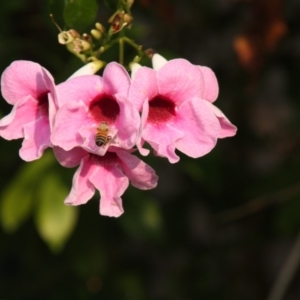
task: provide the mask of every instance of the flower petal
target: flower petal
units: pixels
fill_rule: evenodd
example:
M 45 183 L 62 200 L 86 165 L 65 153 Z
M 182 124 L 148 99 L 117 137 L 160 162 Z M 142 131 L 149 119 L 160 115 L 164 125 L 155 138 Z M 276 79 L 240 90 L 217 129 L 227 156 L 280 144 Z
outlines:
M 175 154 L 175 144 L 177 140 L 183 137 L 184 132 L 173 127 L 169 124 L 167 124 L 160 126 L 151 125 L 147 124 L 144 130 L 143 135 L 144 140 L 148 142 L 156 152 L 156 155 L 168 158 L 170 163 L 175 163 L 179 161 L 179 157 Z
M 203 95 L 202 98 L 211 102 L 213 102 L 217 99 L 219 92 L 218 82 L 216 77 L 214 73 L 210 68 L 202 66 L 198 66 L 202 72 L 205 84 L 205 90 Z
M 51 87 L 54 86 L 54 82 L 52 76 L 43 68 L 38 64 L 33 62 L 27 61 L 14 61 L 3 73 L 1 79 L 1 88 L 3 97 L 5 98 L 7 102 L 13 105 L 22 98 L 29 95 L 36 99 L 42 94 L 49 91 L 49 82 L 51 82 Z
M 87 152 L 83 149 L 79 147 L 76 147 L 70 150 L 71 151 L 66 151 L 59 147 L 55 146 L 54 145 L 53 150 L 54 154 L 56 158 L 61 165 L 65 167 L 70 168 L 77 166 L 79 164 L 80 164 L 81 159 L 87 155 Z
M 90 155 L 88 155 L 82 159 L 80 165 L 75 174 L 73 178 L 72 186 L 71 190 L 69 194 L 65 200 L 65 204 L 74 205 L 79 205 L 84 204 L 90 200 L 93 196 L 95 192 L 95 188 L 93 184 L 89 180 L 90 177 L 96 170 L 95 166 L 92 159 L 91 159 Z
M 38 113 L 38 105 L 37 101 L 30 96 L 27 96 L 16 103 L 12 109 L 11 113 L 4 117 L 0 121 L 0 136 L 8 140 L 16 139 L 24 137 L 23 129 L 26 124 L 34 122 Z
M 124 212 L 121 197 L 127 188 L 129 184 L 129 180 L 120 170 L 117 166 L 116 161 L 111 163 L 110 158 L 108 163 L 106 162 L 107 158 L 106 156 L 100 158 L 97 165 L 97 169 L 90 177 L 90 181 L 100 192 L 101 197 L 100 202 L 100 214 L 112 217 L 119 217 Z
M 120 112 L 116 120 L 115 125 L 118 131 L 118 139 L 121 147 L 127 149 L 132 148 L 135 144 L 138 136 L 140 125 L 140 118 L 139 114 L 137 110 L 129 100 L 127 97 L 120 95 L 122 94 L 117 94 L 115 97 L 120 109 Z
M 152 168 L 137 157 L 133 155 L 126 151 L 118 151 L 117 154 L 120 159 L 121 166 L 124 173 L 129 179 L 132 185 L 140 189 L 145 190 L 154 188 L 157 185 L 158 177 L 155 172 Z
M 59 96 L 58 102 L 60 107 L 65 104 L 70 102 L 74 102 L 83 101 L 87 105 L 95 98 L 100 95 L 104 93 L 103 90 L 103 82 L 101 77 L 96 75 L 87 75 L 73 78 L 62 83 L 57 86 L 57 92 Z
M 149 112 L 149 102 L 146 100 L 143 105 L 141 117 L 141 122 L 139 130 L 139 132 L 136 144 L 139 151 L 141 155 L 146 156 L 150 153 L 149 149 L 143 148 L 143 145 L 145 141 L 142 137 L 144 128 L 145 128 Z
M 104 70 L 103 74 L 104 92 L 109 95 L 114 95 L 118 93 L 127 97 L 130 84 L 130 78 L 128 73 L 125 68 L 121 65 L 115 62 L 112 62 L 108 64 Z
M 230 137 L 235 135 L 237 130 L 237 127 L 232 124 L 223 113 L 220 109 L 213 105 L 214 104 L 209 103 L 209 106 L 212 110 L 220 122 L 221 130 L 218 137 L 221 138 Z
M 129 98 L 138 111 L 141 111 L 142 107 L 143 104 L 146 99 L 151 99 L 157 95 L 158 93 L 158 88 L 157 84 L 156 73 L 153 69 L 146 67 L 140 67 L 136 72 L 132 80 L 131 85 L 129 91 Z
M 26 161 L 32 161 L 38 159 L 42 156 L 44 150 L 51 146 L 50 135 L 50 128 L 49 123 L 48 116 L 44 116 L 39 118 L 34 122 L 24 125 L 24 139 L 21 148 L 19 152 L 21 158 Z
M 181 128 L 184 132 L 184 136 L 180 139 L 176 141 L 176 148 L 187 155 L 191 157 L 196 158 L 200 157 L 206 154 L 213 149 L 216 144 L 219 134 L 220 130 L 220 126 L 218 120 L 208 105 L 210 103 L 205 100 L 202 100 L 198 98 L 194 98 L 181 105 L 178 111 L 178 117 L 176 121 L 177 128 Z
M 83 142 L 82 137 L 78 133 L 83 124 L 87 124 L 89 120 L 87 116 L 87 109 L 85 104 L 81 101 L 77 102 L 70 102 L 61 107 L 58 111 L 56 115 L 54 126 L 51 138 L 53 145 L 58 146 L 68 151 L 77 146 L 81 145 Z
M 178 105 L 191 98 L 196 96 L 201 97 L 204 95 L 205 88 L 205 84 L 202 72 L 198 67 L 193 65 L 185 59 L 175 59 L 171 60 L 162 67 L 157 71 L 157 75 L 159 94 L 164 96 L 174 101 Z

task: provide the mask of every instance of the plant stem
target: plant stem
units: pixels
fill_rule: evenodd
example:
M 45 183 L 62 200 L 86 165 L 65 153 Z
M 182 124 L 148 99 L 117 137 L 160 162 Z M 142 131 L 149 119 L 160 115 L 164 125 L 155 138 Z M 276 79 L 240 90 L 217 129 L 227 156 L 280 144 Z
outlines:
M 124 65 L 124 37 L 120 37 L 122 38 L 119 38 L 119 63 L 122 65 Z
M 144 52 L 141 50 L 142 48 L 143 47 L 137 44 L 132 40 L 126 37 L 123 37 L 124 42 L 125 42 L 130 45 L 134 48 L 135 48 L 138 53 L 139 56 L 143 56 Z

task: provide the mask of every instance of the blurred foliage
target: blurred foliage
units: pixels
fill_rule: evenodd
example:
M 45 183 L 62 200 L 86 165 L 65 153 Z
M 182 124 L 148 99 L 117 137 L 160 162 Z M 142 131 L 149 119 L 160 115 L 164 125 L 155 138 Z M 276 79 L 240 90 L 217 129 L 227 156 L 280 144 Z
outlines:
M 50 248 L 55 252 L 61 250 L 74 228 L 77 218 L 77 209 L 62 205 L 62 200 L 66 198 L 68 191 L 66 184 L 61 180 L 61 176 L 56 173 L 58 168 L 52 168 L 55 161 L 54 157 L 48 151 L 41 159 L 22 166 L 21 170 L 17 174 L 16 178 L 12 179 L 10 183 L 4 190 L 0 204 L 0 216 L 3 229 L 8 233 L 13 233 L 33 214 L 41 237 L 45 240 Z
M 162 158 L 147 157 L 142 158 L 152 166 L 160 177 L 158 187 L 150 192 L 129 188 L 123 198 L 125 213 L 118 220 L 99 216 L 99 194 L 81 208 L 67 207 L 62 203 L 70 188 L 75 169 L 63 169 L 48 151 L 40 161 L 23 163 L 17 155 L 22 141 L 0 141 L 1 156 L 0 205 L 1 226 L 0 233 L 0 299 L 131 299 L 166 299 L 253 300 L 266 299 L 300 229 L 300 191 L 298 186 L 300 179 L 300 84 L 300 2 L 295 0 L 230 1 L 204 0 L 137 0 L 132 7 L 134 22 L 130 35 L 138 43 L 155 49 L 168 58 L 183 57 L 195 64 L 210 66 L 219 79 L 220 94 L 216 104 L 239 129 L 236 137 L 219 141 L 215 149 L 205 157 L 195 160 L 182 155 L 179 163 L 172 165 Z M 62 82 L 81 66 L 81 62 L 70 54 L 57 40 L 58 31 L 49 17 L 49 12 L 53 13 L 58 24 L 63 28 L 78 26 L 80 30 L 87 30 L 94 19 L 105 24 L 111 14 L 110 1 L 94 1 L 82 8 L 87 1 L 50 1 L 50 8 L 46 1 L 0 0 L 0 68 L 1 72 L 14 60 L 24 59 L 38 62 L 52 73 L 57 83 Z M 299 270 L 291 282 L 284 299 L 299 299 Z M 246 209 L 242 215 L 221 222 L 219 213 L 241 207 Z M 99 5 L 98 13 L 81 19 L 78 13 L 68 12 L 78 9 L 83 13 Z M 12 108 L 3 99 L 0 103 L 0 117 L 8 114 Z M 255 203 L 255 209 L 247 210 L 247 203 Z M 63 11 L 63 4 L 67 3 L 69 11 Z
M 40 182 L 39 197 L 39 201 L 35 218 L 37 228 L 41 236 L 53 251 L 57 251 L 61 250 L 70 234 L 73 230 L 77 220 L 77 209 L 62 205 L 62 199 L 65 199 L 68 194 L 68 188 L 63 184 L 62 184 L 60 179 L 54 172 L 45 174 L 41 183 Z
M 64 24 L 67 29 L 75 29 L 78 31 L 83 31 L 94 22 L 97 15 L 98 7 L 96 0 L 64 0 L 66 1 L 58 0 L 49 0 L 49 4 L 48 7 L 49 13 L 54 15 L 55 19 L 59 20 L 59 23 Z
M 94 22 L 97 14 L 98 7 L 96 1 L 97 0 L 67 0 L 65 5 L 64 12 L 64 18 L 66 25 L 70 28 L 76 28 L 76 30 L 81 31 Z
M 34 200 L 36 191 L 40 186 L 42 177 L 36 177 L 40 174 L 46 173 L 49 166 L 54 161 L 49 158 L 49 156 L 43 158 L 30 164 L 24 164 L 21 170 L 19 170 L 16 176 L 5 189 L 1 198 L 3 199 L 0 205 L 1 220 L 3 228 L 8 232 L 13 232 L 17 230 L 29 216 L 34 208 Z

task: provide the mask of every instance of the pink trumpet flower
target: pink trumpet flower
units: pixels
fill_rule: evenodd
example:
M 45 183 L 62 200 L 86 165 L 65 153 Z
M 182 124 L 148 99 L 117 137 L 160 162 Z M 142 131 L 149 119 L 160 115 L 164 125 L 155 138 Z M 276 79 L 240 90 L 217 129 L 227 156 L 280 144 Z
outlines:
M 120 148 L 129 149 L 135 145 L 140 125 L 140 117 L 137 110 L 128 98 L 128 92 L 130 85 L 130 78 L 128 73 L 123 66 L 117 63 L 113 62 L 107 65 L 103 74 L 103 78 L 97 75 L 89 75 L 72 78 L 57 86 L 59 97 L 59 108 L 55 118 L 55 122 L 52 137 L 53 144 L 62 148 L 66 151 L 68 151 L 75 147 L 80 147 L 91 153 L 104 156 L 109 146 L 115 146 Z M 100 146 L 95 142 L 95 135 L 104 123 L 107 127 L 107 135 L 110 141 Z
M 137 145 L 142 155 L 147 155 L 148 151 L 142 147 L 144 142 L 148 142 L 152 147 L 157 155 L 168 158 L 171 163 L 176 163 L 179 159 L 175 152 L 175 148 L 191 157 L 196 158 L 203 156 L 212 150 L 216 144 L 218 138 L 222 138 L 235 135 L 236 129 L 219 109 L 212 104 L 216 99 L 218 95 L 218 84 L 214 73 L 210 68 L 194 65 L 184 59 L 175 59 L 167 61 L 156 53 L 153 58 L 153 63 L 154 69 L 146 67 L 134 67 L 134 71 L 132 75 L 132 82 L 129 93 L 129 98 L 134 105 L 141 113 L 141 125 Z
M 118 217 L 124 212 L 121 197 L 129 185 L 129 181 L 137 188 L 144 190 L 155 188 L 158 178 L 153 169 L 127 150 L 111 147 L 112 151 L 107 152 L 102 156 L 92 154 L 78 147 L 74 148 L 69 151 L 64 151 L 63 149 L 54 147 L 56 157 L 63 166 L 70 167 L 80 164 L 73 178 L 73 185 L 71 190 L 65 201 L 66 204 L 73 205 L 79 205 L 87 203 L 91 199 L 95 193 L 95 189 L 99 190 L 100 194 L 100 214 L 112 217 Z
M 1 88 L 4 99 L 13 106 L 12 112 L 0 120 L 0 136 L 8 140 L 24 138 L 20 151 L 20 155 L 23 160 L 28 161 L 36 160 L 41 157 L 45 149 L 52 146 L 50 139 L 50 134 L 53 121 L 57 106 L 57 96 L 54 81 L 49 72 L 38 64 L 30 61 L 15 61 L 3 72 L 1 80 Z

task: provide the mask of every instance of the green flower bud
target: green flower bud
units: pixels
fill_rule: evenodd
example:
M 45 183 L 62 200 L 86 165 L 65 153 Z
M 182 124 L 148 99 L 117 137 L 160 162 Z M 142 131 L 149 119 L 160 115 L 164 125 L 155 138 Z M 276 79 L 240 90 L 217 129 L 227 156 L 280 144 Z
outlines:
M 96 39 L 98 40 L 102 37 L 102 33 L 96 29 L 92 29 L 91 31 L 91 35 Z
M 82 39 L 76 38 L 73 43 L 73 51 L 78 52 L 86 51 L 87 50 L 91 48 L 91 44 L 88 42 Z
M 105 62 L 96 59 L 90 62 L 76 71 L 73 75 L 68 78 L 69 79 L 80 76 L 85 75 L 92 75 L 97 73 L 105 64 Z
M 78 38 L 80 37 L 80 35 L 76 30 L 72 29 L 71 28 L 68 32 L 75 38 L 73 39 Z
M 104 27 L 101 23 L 97 22 L 95 25 L 95 27 L 102 35 L 105 31 L 105 28 Z
M 126 13 L 123 17 L 123 23 L 124 21 L 123 26 L 124 28 L 125 24 L 127 26 L 131 25 L 133 20 L 133 17 L 131 15 L 127 14 Z

